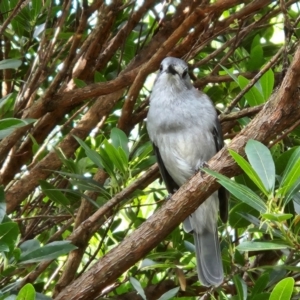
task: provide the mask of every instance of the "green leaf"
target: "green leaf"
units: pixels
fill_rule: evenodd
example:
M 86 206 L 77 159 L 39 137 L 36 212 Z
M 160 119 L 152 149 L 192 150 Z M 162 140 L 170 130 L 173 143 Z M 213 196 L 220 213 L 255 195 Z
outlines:
M 139 281 L 133 277 L 130 277 L 129 280 L 132 285 L 139 295 L 145 300 L 147 300 L 146 296 L 142 287 Z
M 11 93 L 9 94 L 4 97 L 0 99 L 0 109 L 3 114 L 4 109 L 5 111 L 5 106 L 8 105 L 9 107 L 10 102 L 13 102 L 16 96 L 15 93 Z
M 66 254 L 73 250 L 77 249 L 77 247 L 73 245 L 68 241 L 57 241 L 48 244 L 38 249 L 34 249 L 34 250 L 24 255 L 21 254 L 21 255 L 19 263 L 22 264 L 34 263 L 44 261 L 56 259 L 58 257 Z
M 234 80 L 238 85 L 239 83 L 238 78 L 235 76 L 233 72 L 225 67 L 226 66 L 221 65 L 222 69 Z
M 247 64 L 247 69 L 250 71 L 255 71 L 259 69 L 260 69 L 263 64 L 264 61 L 263 56 L 263 50 L 261 45 L 259 44 L 258 44 L 251 48 L 250 57 L 250 58 Z
M 74 137 L 77 141 L 83 148 L 84 149 L 87 156 L 88 157 L 92 160 L 95 165 L 102 169 L 104 168 L 103 162 L 100 156 L 97 152 L 93 150 L 83 141 L 79 138 L 75 136 Z
M 24 256 L 33 251 L 40 248 L 40 244 L 38 240 L 34 239 L 30 239 L 32 240 L 28 240 L 22 243 L 19 247 L 21 251 L 21 254 Z
M 16 69 L 20 67 L 22 63 L 22 61 L 18 59 L 6 59 L 1 61 L 0 62 L 0 70 L 9 69 Z
M 70 203 L 68 199 L 61 191 L 51 184 L 46 181 L 42 180 L 39 181 L 39 182 L 42 189 L 45 194 L 52 200 L 61 205 L 66 206 L 70 205 Z
M 36 295 L 36 300 L 53 300 L 53 298 L 51 298 L 43 294 L 37 292 Z
M 269 300 L 290 300 L 292 295 L 295 281 L 294 280 L 292 277 L 282 279 L 279 283 L 277 283 L 272 292 L 270 296 Z
M 17 297 L 16 300 L 35 300 L 36 298 L 36 293 L 34 288 L 32 284 L 28 283 L 27 284 L 23 286 L 19 292 Z
M 111 130 L 111 132 L 110 136 L 112 143 L 112 145 L 117 149 L 120 147 L 126 154 L 127 159 L 129 156 L 129 150 L 128 145 L 129 141 L 128 138 L 125 133 L 121 130 L 115 127 Z
M 106 81 L 105 76 L 101 73 L 97 71 L 95 71 L 94 74 L 94 80 L 95 84 L 97 82 L 102 82 Z
M 37 120 L 31 119 L 20 119 L 12 118 L 8 118 L 6 119 L 0 120 L 0 140 L 11 134 L 13 132 L 18 128 L 23 127 L 35 122 Z
M 140 266 L 140 269 L 147 268 L 153 266 L 157 264 L 157 262 L 155 262 L 155 261 L 148 258 L 147 258 L 143 260 Z
M 266 146 L 259 142 L 254 140 L 249 140 L 246 145 L 245 150 L 248 159 L 251 165 L 260 178 L 270 195 L 273 192 L 275 184 L 275 177 L 276 173 L 275 170 L 275 166 L 270 150 Z
M 250 300 L 265 300 L 269 299 L 270 295 L 269 293 L 259 293 L 261 294 L 256 294 L 253 298 L 252 296 Z
M 273 221 L 282 222 L 292 218 L 293 216 L 293 214 L 282 214 L 268 213 L 264 213 L 266 214 L 262 214 L 262 218 L 263 217 L 266 219 Z
M 253 107 L 264 103 L 265 102 L 264 98 L 262 94 L 255 85 L 250 88 L 250 89 L 245 95 L 245 97 L 249 105 Z M 240 75 L 238 77 L 238 82 L 241 89 L 243 89 L 248 85 L 249 81 L 249 80 L 244 77 Z
M 283 175 L 285 169 L 287 165 L 287 163 L 292 155 L 299 147 L 294 147 L 282 153 L 275 161 L 276 171 L 278 175 Z
M 300 188 L 300 176 L 294 183 L 292 186 L 290 186 L 286 193 L 284 203 L 284 205 L 287 205 L 289 202 L 291 200 L 296 197 L 294 196 L 299 192 Z
M 251 298 L 256 295 L 262 293 L 267 286 L 269 281 L 269 274 L 267 273 L 265 273 L 259 277 L 258 278 L 256 281 L 254 286 L 252 290 L 251 296 L 252 296 Z
M 272 93 L 273 92 L 274 84 L 274 74 L 271 68 L 260 78 L 260 82 L 262 89 L 265 101 L 267 101 Z
M 237 153 L 229 149 L 230 154 L 242 169 L 263 193 L 267 196 L 269 194 L 266 188 L 261 179 L 250 164 L 241 156 Z
M 209 169 L 203 169 L 205 172 L 218 179 L 218 182 L 223 186 L 233 195 L 238 199 L 252 207 L 258 211 L 263 213 L 267 211 L 267 209 L 266 204 L 262 201 L 260 197 L 258 196 L 251 190 L 247 187 L 239 184 L 220 174 Z
M 282 178 L 277 196 L 284 196 L 287 194 L 288 190 L 292 188 L 295 182 L 300 176 L 300 147 L 298 147 L 292 154 L 289 160 L 283 173 Z
M 121 159 L 117 149 L 106 140 L 103 141 L 104 149 L 101 150 L 106 150 L 105 151 L 108 158 L 111 162 L 122 174 L 126 174 L 127 169 L 127 165 L 124 165 Z M 103 155 L 103 151 L 99 152 Z
M 29 136 L 32 142 L 32 151 L 34 155 L 37 154 L 37 153 L 40 149 L 41 146 L 38 144 L 36 140 L 32 134 L 29 134 Z
M 37 18 L 37 17 L 39 14 L 43 5 L 42 6 L 42 1 L 38 0 L 32 0 L 31 3 L 31 7 L 33 14 L 33 19 Z
M 175 297 L 179 290 L 179 287 L 175 287 L 177 288 L 174 288 L 170 290 L 165 293 L 159 298 L 157 299 L 160 300 L 166 300 L 173 299 Z
M 290 248 L 290 246 L 286 244 L 282 243 L 270 242 L 260 242 L 252 241 L 254 242 L 248 241 L 242 243 L 236 247 L 239 251 L 253 251 L 272 250 L 280 250 Z
M 116 181 L 118 181 L 117 180 L 114 169 L 114 165 L 109 156 L 108 155 L 107 151 L 101 147 L 99 150 L 101 160 L 103 167 L 110 176 L 112 178 Z
M 42 180 L 39 180 L 40 185 L 44 194 L 51 200 L 58 204 L 63 206 L 69 213 L 73 215 L 73 213 L 71 209 L 69 208 L 70 202 L 68 198 L 57 188 L 51 184 L 46 181 Z
M 237 290 L 237 293 L 240 300 L 246 300 L 247 298 L 247 286 L 243 279 L 238 275 L 234 275 L 233 278 L 234 283 Z
M 259 217 L 259 212 L 247 204 L 242 202 L 243 203 L 238 203 L 230 210 L 229 217 L 229 225 L 236 229 L 239 228 L 244 228 L 251 224 L 251 222 L 250 222 L 243 217 L 240 213 L 241 211 L 250 215 L 255 215 L 253 216 Z
M 262 222 L 257 218 L 252 215 L 250 215 L 246 213 L 240 212 L 239 214 L 244 218 L 254 225 L 258 228 L 259 228 L 259 231 L 270 234 L 269 233 L 270 231 L 270 227 L 264 222 Z M 284 236 L 278 229 L 272 228 L 272 234 L 277 237 L 281 239 L 284 239 Z M 255 227 L 253 230 L 258 231 Z M 251 231 L 251 229 L 248 230 Z
M 107 140 L 104 140 L 101 147 L 99 148 L 98 152 L 90 148 L 87 144 L 77 137 L 74 136 L 74 137 L 84 149 L 87 156 L 87 157 L 91 159 L 95 165 L 102 169 L 105 169 L 111 177 L 115 178 L 114 167 L 114 165 L 111 160 L 106 150 L 103 146 L 105 141 L 108 144 Z
M 14 248 L 19 234 L 19 229 L 17 223 L 11 222 L 5 222 L 7 223 L 0 224 L 0 249 L 7 246 L 12 249 Z
M 81 88 L 85 87 L 87 85 L 84 81 L 77 78 L 73 78 L 74 84 L 75 82 L 76 87 Z

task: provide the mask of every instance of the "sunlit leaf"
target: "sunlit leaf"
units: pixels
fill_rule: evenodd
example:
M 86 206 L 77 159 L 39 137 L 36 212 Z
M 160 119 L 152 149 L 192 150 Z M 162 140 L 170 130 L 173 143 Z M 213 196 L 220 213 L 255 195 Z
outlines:
M 36 293 L 34 288 L 31 283 L 27 283 L 27 284 L 23 286 L 19 292 L 17 297 L 16 300 L 35 300 L 36 298 Z
M 258 175 L 270 195 L 273 192 L 275 183 L 275 167 L 273 159 L 269 149 L 266 146 L 259 142 L 254 140 L 249 140 L 246 145 L 245 150 L 248 159 L 251 165 L 255 171 Z
M 276 285 L 271 293 L 269 300 L 290 300 L 292 295 L 295 282 L 294 278 L 290 277 L 283 279 L 278 283 Z

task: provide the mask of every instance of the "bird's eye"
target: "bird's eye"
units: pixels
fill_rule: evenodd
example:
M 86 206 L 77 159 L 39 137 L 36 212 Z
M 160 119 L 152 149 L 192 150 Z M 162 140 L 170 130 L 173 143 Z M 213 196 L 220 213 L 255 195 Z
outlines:
M 163 65 L 161 63 L 159 70 L 162 71 L 163 69 Z
M 188 73 L 187 69 L 183 71 L 185 72 L 182 73 L 182 78 L 185 78 L 186 77 Z

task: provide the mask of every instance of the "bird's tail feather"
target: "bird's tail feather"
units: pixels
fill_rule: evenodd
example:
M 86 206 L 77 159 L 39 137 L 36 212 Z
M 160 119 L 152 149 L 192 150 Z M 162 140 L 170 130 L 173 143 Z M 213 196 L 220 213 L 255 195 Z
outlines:
M 217 230 L 213 230 L 205 228 L 199 233 L 194 232 L 195 247 L 197 263 L 198 276 L 201 283 L 206 286 L 216 286 L 220 285 L 223 281 L 224 276 L 223 271 L 222 260 L 221 256 Z

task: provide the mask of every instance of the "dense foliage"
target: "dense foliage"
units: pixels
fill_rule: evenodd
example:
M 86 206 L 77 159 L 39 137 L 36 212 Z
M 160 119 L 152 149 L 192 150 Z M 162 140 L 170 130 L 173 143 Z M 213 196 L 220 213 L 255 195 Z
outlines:
M 297 0 L 221 1 L 184 0 L 160 2 L 156 0 L 133 1 L 71 0 L 1 0 L 0 5 L 0 76 L 1 82 L 0 117 L 0 299 L 198 299 L 245 299 L 256 300 L 299 299 L 300 243 L 299 236 L 300 190 L 300 101 L 297 87 L 300 83 L 300 49 L 297 44 L 300 34 L 300 5 Z M 227 147 L 205 172 L 211 175 L 197 174 L 190 185 L 184 186 L 165 204 L 167 193 L 161 181 L 145 125 L 148 103 L 155 72 L 165 56 L 181 57 L 189 63 L 193 84 L 209 95 L 218 110 Z M 231 192 L 229 224 L 218 223 L 226 279 L 218 288 L 207 288 L 200 285 L 196 276 L 193 238 L 182 230 L 180 222 L 217 187 L 216 180 Z M 187 209 L 173 208 L 177 200 L 188 204 Z M 218 164 L 223 157 L 229 164 Z

